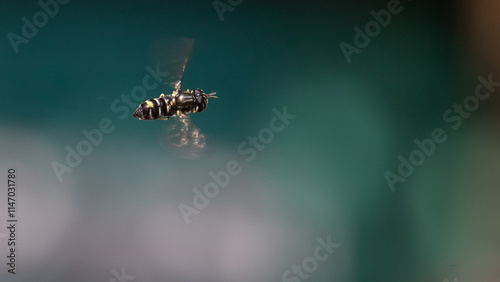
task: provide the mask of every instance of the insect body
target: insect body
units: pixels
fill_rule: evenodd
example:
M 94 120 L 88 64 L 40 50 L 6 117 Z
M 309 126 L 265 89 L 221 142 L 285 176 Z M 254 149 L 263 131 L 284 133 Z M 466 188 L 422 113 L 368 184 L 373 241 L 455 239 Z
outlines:
M 218 98 L 215 92 L 206 95 L 201 89 L 195 89 L 190 92 L 189 91 L 183 92 L 179 87 L 170 95 L 161 94 L 159 98 L 149 99 L 139 105 L 133 115 L 133 116 L 142 120 L 153 120 L 157 119 L 166 120 L 176 115 L 182 117 L 195 112 L 202 112 L 207 109 L 208 102 L 208 98 Z
M 184 38 L 178 38 L 161 42 L 152 50 L 157 50 L 158 59 L 164 66 L 169 66 L 168 71 L 169 77 L 173 82 L 169 84 L 173 90 L 172 94 L 168 95 L 161 94 L 159 98 L 149 99 L 139 105 L 133 116 L 142 120 L 152 120 L 159 119 L 166 120 L 177 115 L 179 118 L 188 118 L 189 113 L 201 112 L 206 110 L 208 103 L 208 98 L 218 98 L 215 93 L 206 94 L 200 89 L 195 89 L 192 91 L 187 90 L 186 92 L 182 91 L 182 83 L 187 64 L 193 47 L 194 39 Z

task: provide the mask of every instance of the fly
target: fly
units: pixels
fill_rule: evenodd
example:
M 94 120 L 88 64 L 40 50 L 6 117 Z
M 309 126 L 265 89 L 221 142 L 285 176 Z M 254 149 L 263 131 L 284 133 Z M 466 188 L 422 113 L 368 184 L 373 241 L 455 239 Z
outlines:
M 215 92 L 207 94 L 201 89 L 198 88 L 191 91 L 182 91 L 182 83 L 187 63 L 192 49 L 193 41 L 192 39 L 181 39 L 180 42 L 183 43 L 184 48 L 180 50 L 185 53 L 184 57 L 181 61 L 180 70 L 175 79 L 171 84 L 174 88 L 172 94 L 168 95 L 162 94 L 157 98 L 147 100 L 139 105 L 132 116 L 141 120 L 154 120 L 158 119 L 163 120 L 168 120 L 169 118 L 177 116 L 182 118 L 192 113 L 206 111 L 208 104 L 208 98 L 218 99 Z M 171 61 L 175 66 L 176 60 Z

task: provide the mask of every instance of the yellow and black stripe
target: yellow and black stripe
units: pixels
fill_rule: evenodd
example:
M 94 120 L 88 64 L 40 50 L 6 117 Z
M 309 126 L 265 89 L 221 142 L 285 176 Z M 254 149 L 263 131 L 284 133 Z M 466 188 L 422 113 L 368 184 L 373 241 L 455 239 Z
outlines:
M 139 105 L 133 116 L 144 120 L 153 120 L 162 118 L 163 119 L 167 119 L 175 115 L 176 111 L 172 106 L 171 99 L 170 97 L 163 97 L 159 98 L 149 99 Z
M 195 112 L 201 112 L 207 109 L 208 98 L 217 98 L 214 93 L 206 94 L 200 89 L 196 89 L 190 92 L 182 92 L 180 91 L 171 95 L 166 95 L 162 94 L 159 98 L 149 99 L 139 105 L 133 115 L 135 117 L 144 120 L 150 120 L 161 119 L 165 120 L 178 114 L 182 116 Z

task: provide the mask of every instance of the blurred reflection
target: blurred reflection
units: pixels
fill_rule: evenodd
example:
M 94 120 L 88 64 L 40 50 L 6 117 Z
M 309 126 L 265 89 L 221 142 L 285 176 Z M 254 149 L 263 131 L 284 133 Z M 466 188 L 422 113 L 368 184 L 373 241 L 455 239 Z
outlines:
M 206 150 L 206 135 L 200 132 L 200 130 L 194 123 L 188 115 L 181 118 L 170 119 L 170 124 L 167 128 L 164 135 L 164 147 L 168 150 L 173 150 L 183 159 L 193 160 L 202 156 Z

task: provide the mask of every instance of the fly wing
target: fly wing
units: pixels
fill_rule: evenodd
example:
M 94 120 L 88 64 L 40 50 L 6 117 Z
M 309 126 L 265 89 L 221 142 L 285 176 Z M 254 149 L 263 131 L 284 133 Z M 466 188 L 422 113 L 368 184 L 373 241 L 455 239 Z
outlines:
M 173 37 L 154 41 L 151 46 L 151 52 L 153 65 L 159 64 L 161 69 L 169 73 L 167 81 L 164 82 L 169 86 L 170 90 L 177 90 L 182 89 L 182 83 L 187 64 L 191 55 L 194 43 L 194 39 L 181 37 Z
M 182 117 L 174 119 L 170 125 L 166 130 L 164 136 L 164 148 L 175 151 L 179 157 L 184 159 L 193 160 L 202 157 L 206 152 L 206 137 L 187 115 Z

